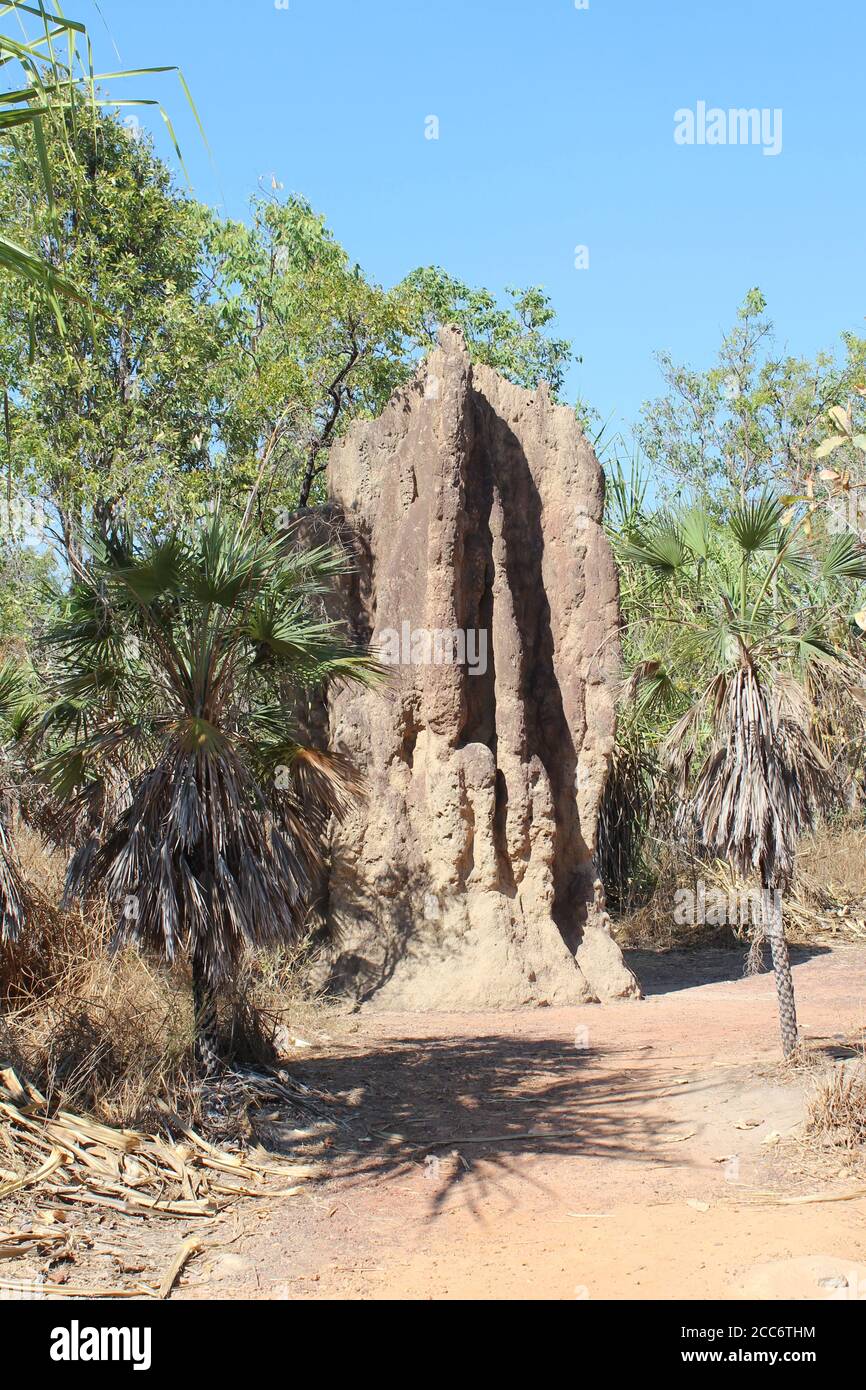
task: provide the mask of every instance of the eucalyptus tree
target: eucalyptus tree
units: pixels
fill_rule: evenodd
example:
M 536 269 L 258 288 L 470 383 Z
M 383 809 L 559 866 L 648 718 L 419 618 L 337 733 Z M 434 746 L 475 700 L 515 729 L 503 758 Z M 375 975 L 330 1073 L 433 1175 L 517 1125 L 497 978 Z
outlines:
M 777 349 L 765 299 L 758 288 L 750 290 L 739 310 L 734 325 L 723 337 L 714 362 L 704 369 L 677 363 L 667 351 L 657 354 L 665 389 L 664 394 L 645 404 L 635 432 L 643 452 L 669 496 L 700 496 L 707 508 L 719 512 L 731 492 L 743 498 L 768 485 L 783 493 L 802 493 L 826 431 L 825 418 L 830 408 L 847 398 L 866 377 L 866 340 L 851 333 L 842 334 L 842 353 L 820 352 L 811 360 L 794 357 Z M 856 410 L 862 421 L 866 405 L 858 396 Z
M 393 288 L 383 288 L 362 271 L 317 212 L 299 195 L 283 198 L 277 188 L 254 199 L 248 223 L 213 221 L 207 241 L 229 382 L 218 428 L 227 472 L 250 489 L 259 481 L 257 509 L 287 510 L 323 500 L 328 450 L 356 418 L 378 415 L 394 391 L 412 376 L 420 356 L 431 347 L 441 324 L 456 323 L 463 329 L 472 359 L 492 365 L 516 382 L 532 388 L 545 378 L 560 393 L 572 345 L 550 335 L 554 311 L 540 288 L 511 291 L 503 304 L 487 289 L 473 288 L 434 266 L 416 270 Z
M 85 534 L 109 523 L 114 513 L 125 508 L 148 520 L 187 514 L 214 492 L 210 445 L 220 394 L 220 344 L 204 266 L 203 239 L 210 213 L 176 188 L 168 167 L 156 157 L 146 136 L 103 112 L 88 120 L 80 111 L 76 124 L 48 146 L 56 158 L 55 201 L 62 214 L 54 234 L 45 208 L 43 231 L 50 237 L 53 261 L 101 307 L 97 314 L 88 304 L 66 304 L 60 325 L 48 305 L 32 295 L 27 283 L 11 281 L 0 305 L 0 371 L 6 390 L 5 431 L 7 490 L 37 500 L 57 536 L 67 566 L 79 563 Z M 31 217 L 31 192 L 39 172 L 34 149 L 24 145 L 12 149 L 0 170 L 0 217 L 24 226 Z
M 398 292 L 407 303 L 413 340 L 423 349 L 434 344 L 440 326 L 453 323 L 463 331 L 472 360 L 490 366 L 514 383 L 531 390 L 545 380 L 555 400 L 563 400 L 566 370 L 572 361 L 579 361 L 569 340 L 551 336 L 556 313 L 547 294 L 540 286 L 508 287 L 503 300 L 484 287 L 471 286 L 438 266 L 424 266 L 413 271 L 398 285 Z

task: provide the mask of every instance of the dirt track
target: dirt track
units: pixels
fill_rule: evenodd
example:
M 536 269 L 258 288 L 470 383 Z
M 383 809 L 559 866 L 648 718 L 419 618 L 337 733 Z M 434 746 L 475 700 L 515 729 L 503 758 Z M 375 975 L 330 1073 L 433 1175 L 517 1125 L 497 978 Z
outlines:
M 742 979 L 739 953 L 706 952 L 633 959 L 649 996 L 641 1004 L 479 1015 L 357 1015 L 337 1040 L 299 1055 L 294 1074 L 348 1098 L 349 1127 L 324 1142 L 331 1178 L 286 1204 L 240 1215 L 230 1252 L 214 1252 L 191 1268 L 180 1296 L 295 1298 L 734 1298 L 745 1295 L 814 1298 L 866 1296 L 866 1200 L 779 1206 L 766 1195 L 848 1190 L 866 1180 L 834 1154 L 805 1170 L 797 1140 L 809 1078 L 780 1079 L 772 976 Z M 844 948 L 800 956 L 794 970 L 803 1032 L 832 1056 L 842 1037 L 862 1036 L 866 1019 L 866 950 Z

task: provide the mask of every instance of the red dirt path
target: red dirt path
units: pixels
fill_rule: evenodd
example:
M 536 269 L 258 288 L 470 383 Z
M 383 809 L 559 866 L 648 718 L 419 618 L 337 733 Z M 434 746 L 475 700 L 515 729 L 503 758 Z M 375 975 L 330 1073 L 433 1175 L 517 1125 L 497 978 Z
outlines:
M 815 1077 L 780 1076 L 773 977 L 742 978 L 739 953 L 709 951 L 632 957 L 649 997 L 640 1003 L 502 1014 L 406 1015 L 360 1014 L 335 1030 L 340 1038 L 299 1054 L 291 1069 L 301 1079 L 344 1097 L 348 1126 L 324 1141 L 330 1178 L 281 1205 L 242 1213 L 229 1252 L 216 1252 L 190 1269 L 180 1296 L 295 1298 L 734 1298 L 742 1296 L 821 1298 L 866 1296 L 866 1200 L 777 1206 L 768 1194 L 850 1190 L 859 1180 L 835 1153 L 804 1170 L 801 1131 L 804 1093 Z M 866 949 L 846 947 L 799 955 L 795 969 L 802 1033 L 829 1057 L 844 1054 L 838 1040 L 864 1035 L 866 1023 Z

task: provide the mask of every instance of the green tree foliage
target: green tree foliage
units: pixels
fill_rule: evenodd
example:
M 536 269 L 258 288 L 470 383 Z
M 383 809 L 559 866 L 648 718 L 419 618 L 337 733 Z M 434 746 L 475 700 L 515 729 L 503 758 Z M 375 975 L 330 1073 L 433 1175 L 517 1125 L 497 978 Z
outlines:
M 50 553 L 27 544 L 20 537 L 8 535 L 0 540 L 0 655 L 15 655 L 22 657 L 37 637 L 50 606 L 49 596 L 53 565 Z
M 666 388 L 665 395 L 645 406 L 637 428 L 638 442 L 668 494 L 702 496 L 708 503 L 733 491 L 741 496 L 772 482 L 784 492 L 801 492 L 814 465 L 816 449 L 826 433 L 826 414 L 832 406 L 846 400 L 866 374 L 866 339 L 844 334 L 844 359 L 821 353 L 812 361 L 777 353 L 763 295 L 755 288 L 746 296 L 734 327 L 723 339 L 715 365 L 703 372 L 676 364 L 667 352 L 658 357 Z
M 69 566 L 80 561 L 88 534 L 105 526 L 121 506 L 141 519 L 178 521 L 221 498 L 241 514 L 255 489 L 257 520 L 271 526 L 274 513 L 321 500 L 328 448 L 355 417 L 377 415 L 395 389 L 407 380 L 443 321 L 461 324 L 473 355 L 531 387 L 545 375 L 559 391 L 570 347 L 546 334 L 553 312 L 540 289 L 514 293 L 511 308 L 499 309 L 489 291 L 474 291 L 440 271 L 420 271 L 389 291 L 370 281 L 303 198 L 260 197 L 247 224 L 222 221 L 179 190 L 139 127 L 102 113 L 94 120 L 66 118 L 56 137 L 55 214 L 42 198 L 40 236 L 54 265 L 85 288 L 98 313 L 85 304 L 67 306 L 62 326 L 25 282 L 13 285 L 0 310 L 0 377 L 8 419 L 7 470 L 14 492 L 44 500 Z M 33 145 L 12 142 L 0 167 L 0 217 L 11 226 L 33 223 L 39 161 Z
M 100 83 L 132 76 L 175 72 L 195 115 L 195 110 L 183 75 L 178 68 L 166 67 L 97 75 L 93 69 L 91 44 L 85 24 L 64 14 L 61 6 L 51 0 L 8 0 L 0 9 L 0 64 L 5 80 L 0 87 L 0 128 L 8 145 L 33 150 L 38 165 L 37 174 L 53 231 L 67 210 L 55 198 L 55 179 L 64 162 L 76 157 L 62 139 L 67 130 L 74 130 L 77 122 L 94 119 L 100 107 L 117 104 L 104 96 Z M 86 289 L 60 271 L 42 233 L 43 216 L 34 199 L 35 218 L 13 226 L 0 214 L 0 271 L 26 282 L 35 302 L 50 308 L 61 330 L 65 307 L 69 302 L 87 303 Z M 125 99 L 123 106 L 157 106 L 180 154 L 168 114 L 158 102 Z
M 258 508 L 287 509 L 321 496 L 321 486 L 315 486 L 324 468 L 329 444 L 359 415 L 375 415 L 406 376 L 405 310 L 400 297 L 369 282 L 332 235 L 322 218 L 301 198 L 279 199 L 262 197 L 253 204 L 251 223 L 213 222 L 208 241 L 218 293 L 219 330 L 226 370 L 224 406 L 219 424 L 224 476 L 248 491 L 260 477 L 265 481 Z
M 250 485 L 260 477 L 267 480 L 258 504 L 284 509 L 321 499 L 328 447 L 355 418 L 378 414 L 396 388 L 406 381 L 444 323 L 456 323 L 463 330 L 473 359 L 493 365 L 517 383 L 533 388 L 543 378 L 559 393 L 571 351 L 569 343 L 546 336 L 554 315 L 547 298 L 539 288 L 510 292 L 511 304 L 502 308 L 488 289 L 475 290 L 436 268 L 417 270 L 390 291 L 370 282 L 304 198 L 264 196 L 254 202 L 250 224 L 213 223 L 209 244 L 219 296 L 222 338 L 229 356 L 229 385 L 221 432 L 227 474 Z
M 120 503 L 151 519 L 185 512 L 210 494 L 209 453 L 218 389 L 218 320 L 202 270 L 201 242 L 209 221 L 207 211 L 177 191 L 167 170 L 134 128 L 101 114 L 94 122 L 81 119 L 63 135 L 73 158 L 59 162 L 54 178 L 55 199 L 66 212 L 55 221 L 44 206 L 42 235 L 54 263 L 86 290 L 102 312 L 77 304 L 66 305 L 63 328 L 23 281 L 10 284 L 0 312 L 4 348 L 1 366 L 8 412 L 8 468 L 15 493 L 42 500 L 70 566 L 78 562 L 88 530 L 103 525 Z M 36 175 L 33 150 L 10 147 L 0 178 L 0 215 L 9 223 L 33 217 L 30 194 Z
M 432 345 L 441 326 L 448 323 L 455 324 L 463 331 L 472 359 L 492 367 L 516 384 L 532 389 L 545 380 L 557 400 L 563 395 L 565 370 L 574 358 L 571 342 L 547 336 L 556 313 L 541 287 L 508 288 L 509 305 L 504 308 L 487 289 L 474 289 L 437 266 L 414 270 L 401 284 L 398 291 L 407 298 L 413 339 L 423 347 Z

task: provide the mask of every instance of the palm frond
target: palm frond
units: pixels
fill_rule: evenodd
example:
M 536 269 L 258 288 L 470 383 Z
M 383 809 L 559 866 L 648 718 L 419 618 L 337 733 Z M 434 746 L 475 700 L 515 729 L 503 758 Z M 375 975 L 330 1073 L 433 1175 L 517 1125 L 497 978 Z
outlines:
M 662 514 L 636 538 L 623 547 L 622 556 L 625 561 L 648 568 L 661 577 L 668 578 L 678 573 L 688 563 L 689 553 L 678 521 L 674 516 Z
M 852 532 L 843 532 L 834 538 L 822 558 L 821 567 L 821 576 L 826 580 L 849 579 L 866 580 L 866 548 L 860 543 Z
M 780 499 L 770 492 L 765 491 L 755 497 L 747 498 L 735 504 L 728 519 L 727 527 L 740 549 L 747 555 L 753 555 L 760 551 L 774 548 L 784 512 L 784 507 Z

